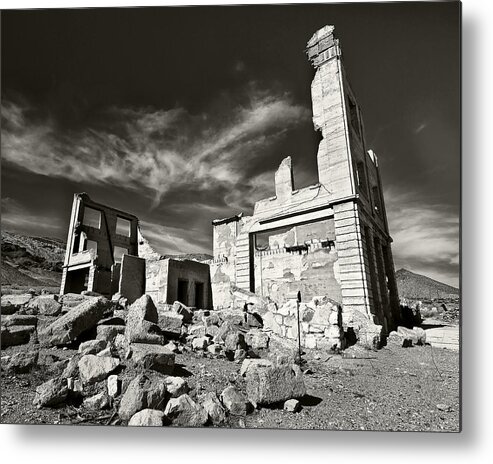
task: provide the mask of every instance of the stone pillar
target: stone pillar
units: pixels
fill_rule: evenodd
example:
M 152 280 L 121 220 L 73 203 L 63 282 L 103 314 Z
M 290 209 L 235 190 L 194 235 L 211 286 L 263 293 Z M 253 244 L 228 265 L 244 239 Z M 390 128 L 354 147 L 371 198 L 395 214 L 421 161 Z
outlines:
M 368 270 L 365 265 L 365 261 L 358 206 L 353 202 L 346 202 L 340 204 L 334 205 L 334 217 L 336 241 L 340 276 L 343 310 L 343 322 L 344 326 L 351 325 L 353 318 L 353 312 L 357 311 L 369 319 L 371 318 L 370 305 L 370 292 Z

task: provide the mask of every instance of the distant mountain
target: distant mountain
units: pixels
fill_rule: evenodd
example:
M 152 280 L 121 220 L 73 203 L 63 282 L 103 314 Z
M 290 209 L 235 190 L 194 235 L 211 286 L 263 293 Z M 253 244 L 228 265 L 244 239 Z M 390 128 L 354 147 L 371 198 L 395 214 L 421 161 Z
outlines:
M 65 244 L 62 240 L 43 237 L 33 237 L 2 231 L 2 236 L 1 253 L 2 257 L 1 270 L 1 282 L 2 286 L 60 286 L 62 268 L 65 252 Z
M 164 255 L 165 258 L 170 258 L 178 260 L 190 260 L 197 261 L 201 262 L 210 260 L 214 257 L 213 256 L 208 254 L 202 253 L 197 253 L 193 254 L 189 254 L 169 255 Z
M 405 269 L 399 269 L 396 273 L 396 277 L 399 295 L 401 298 L 416 299 L 426 299 L 449 298 L 458 297 L 460 293 L 458 289 L 449 285 L 442 283 L 430 278 L 410 271 Z

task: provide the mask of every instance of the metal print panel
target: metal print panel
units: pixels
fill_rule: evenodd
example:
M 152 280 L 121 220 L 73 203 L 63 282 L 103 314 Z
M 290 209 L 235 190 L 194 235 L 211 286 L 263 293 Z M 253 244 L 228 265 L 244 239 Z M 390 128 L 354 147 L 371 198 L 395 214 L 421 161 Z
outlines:
M 460 430 L 459 370 L 460 50 L 460 4 L 455 2 L 408 3 L 79 9 L 2 11 L 2 172 L 1 421 L 5 423 L 125 426 L 248 428 L 456 432 Z

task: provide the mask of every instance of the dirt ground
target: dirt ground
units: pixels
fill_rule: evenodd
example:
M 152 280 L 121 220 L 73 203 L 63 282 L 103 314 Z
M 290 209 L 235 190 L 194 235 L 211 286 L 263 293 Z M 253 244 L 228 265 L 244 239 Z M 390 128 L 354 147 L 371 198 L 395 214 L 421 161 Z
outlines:
M 228 427 L 306 429 L 351 430 L 444 431 L 459 432 L 459 353 L 448 349 L 439 349 L 428 346 L 405 348 L 390 346 L 375 352 L 352 347 L 343 354 L 331 355 L 307 352 L 304 357 L 307 363 L 303 366 L 308 394 L 302 400 L 303 407 L 300 413 L 290 413 L 278 408 L 264 408 L 254 411 L 245 417 L 229 416 Z M 114 410 L 90 412 L 77 405 L 66 405 L 57 409 L 46 408 L 38 409 L 32 405 L 36 386 L 55 376 L 55 371 L 38 368 L 30 374 L 6 375 L 2 370 L 1 389 L 1 422 L 6 423 L 107 425 L 120 423 Z M 192 397 L 208 391 L 215 391 L 219 394 L 227 385 L 234 384 L 244 391 L 244 380 L 239 376 L 240 364 L 205 354 L 186 352 L 176 356 L 176 375 L 184 376 L 192 389 Z M 47 349 L 46 353 L 65 358 L 72 356 L 76 351 Z M 23 347 L 13 347 L 2 351 L 2 356 L 7 355 Z M 126 377 L 133 375 L 128 371 L 122 375 Z

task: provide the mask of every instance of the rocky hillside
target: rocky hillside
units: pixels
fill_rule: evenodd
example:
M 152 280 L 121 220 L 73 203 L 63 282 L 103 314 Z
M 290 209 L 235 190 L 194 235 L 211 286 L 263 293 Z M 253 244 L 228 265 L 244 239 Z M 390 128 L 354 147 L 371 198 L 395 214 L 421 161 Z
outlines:
M 65 251 L 65 243 L 61 240 L 52 238 L 27 236 L 4 231 L 2 231 L 2 236 L 1 253 L 2 257 L 1 272 L 1 286 L 56 286 L 60 285 L 61 274 Z
M 399 295 L 401 298 L 418 299 L 434 299 L 453 298 L 458 297 L 460 293 L 458 289 L 425 276 L 410 271 L 405 269 L 399 269 L 396 273 L 396 277 Z

